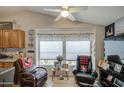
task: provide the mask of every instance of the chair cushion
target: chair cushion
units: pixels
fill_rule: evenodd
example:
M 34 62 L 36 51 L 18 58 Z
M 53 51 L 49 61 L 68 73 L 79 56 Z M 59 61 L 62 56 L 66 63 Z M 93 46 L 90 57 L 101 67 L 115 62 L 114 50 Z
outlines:
M 25 69 L 33 66 L 32 65 L 33 62 L 31 57 L 27 58 L 21 58 L 21 59 L 23 66 L 24 70 Z
M 43 78 L 45 76 L 47 76 L 47 73 L 44 69 L 40 68 L 36 68 L 35 70 L 31 72 L 36 78 L 37 80 Z
M 88 69 L 87 66 L 85 66 L 81 65 L 80 67 L 80 71 L 83 72 L 85 72 L 86 73 Z
M 84 77 L 88 78 L 92 78 L 94 77 L 90 74 L 81 73 L 77 73 L 76 77 Z
M 88 72 L 89 64 L 89 60 L 90 62 L 89 57 L 90 56 L 79 56 L 77 60 L 79 61 L 79 71 L 87 73 Z
M 75 76 L 76 81 L 79 83 L 94 84 L 93 83 L 95 82 L 95 78 L 90 74 L 87 74 L 83 73 L 85 74 L 79 73 Z

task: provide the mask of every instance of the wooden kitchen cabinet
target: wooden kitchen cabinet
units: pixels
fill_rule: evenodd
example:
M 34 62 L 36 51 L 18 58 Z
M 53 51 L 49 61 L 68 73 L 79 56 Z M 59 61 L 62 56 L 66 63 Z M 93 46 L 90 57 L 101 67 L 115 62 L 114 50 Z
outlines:
M 12 30 L 11 33 L 11 48 L 24 48 L 25 46 L 25 32 L 21 30 Z
M 25 46 L 25 32 L 23 31 L 18 31 L 19 35 L 18 39 L 19 37 L 19 42 L 18 47 L 20 48 L 24 48 Z
M 11 35 L 10 37 L 11 33 L 11 31 L 9 30 L 3 30 L 3 35 L 2 33 L 3 37 L 2 35 L 3 42 L 2 46 L 4 47 L 2 48 L 9 48 L 10 46 L 11 40 L 10 39 Z
M 4 69 L 5 68 L 9 68 L 14 66 L 14 63 L 10 62 L 7 62 L 3 64 Z
M 0 62 L 0 68 L 7 68 L 14 67 L 14 62 Z
M 18 60 L 17 59 L 11 58 L 2 58 L 4 59 L 0 59 L 0 68 L 7 68 L 14 67 L 14 63 Z
M 19 37 L 18 39 L 19 36 L 18 31 L 14 30 L 12 30 L 11 33 L 10 42 L 11 40 L 10 47 L 13 48 L 18 48 L 19 44 Z
M 3 68 L 3 63 L 0 63 L 0 68 Z
M 25 32 L 21 30 L 17 29 L 19 30 L 15 29 L 17 30 L 0 30 L 0 48 L 25 48 Z

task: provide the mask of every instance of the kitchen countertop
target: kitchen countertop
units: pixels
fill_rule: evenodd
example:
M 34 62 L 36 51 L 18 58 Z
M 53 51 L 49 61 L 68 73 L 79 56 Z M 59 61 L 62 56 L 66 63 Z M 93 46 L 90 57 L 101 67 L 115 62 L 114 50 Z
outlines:
M 14 58 L 2 58 L 4 59 L 0 59 L 0 62 L 14 62 L 18 59 Z

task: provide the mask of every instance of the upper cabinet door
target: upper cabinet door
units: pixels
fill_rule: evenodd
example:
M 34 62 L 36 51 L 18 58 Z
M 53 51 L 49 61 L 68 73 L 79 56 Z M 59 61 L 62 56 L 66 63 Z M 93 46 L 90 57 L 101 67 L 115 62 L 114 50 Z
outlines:
M 25 32 L 23 31 L 19 31 L 19 48 L 25 48 Z
M 10 41 L 11 39 L 10 47 L 13 48 L 19 48 L 19 32 L 16 30 L 12 30 L 11 33 L 11 37 Z
M 3 38 L 2 40 L 3 34 L 2 36 L 3 32 L 4 31 L 0 30 L 0 48 L 4 47 L 3 46 Z
M 25 33 L 26 32 L 22 31 L 22 48 L 25 48 Z
M 0 48 L 25 48 L 25 32 L 20 30 L 0 30 Z
M 3 30 L 3 35 L 2 33 L 3 38 L 2 36 L 3 41 L 2 39 L 3 43 L 3 48 L 9 48 L 10 47 L 11 37 L 10 39 L 11 35 L 10 37 L 11 33 L 11 30 Z

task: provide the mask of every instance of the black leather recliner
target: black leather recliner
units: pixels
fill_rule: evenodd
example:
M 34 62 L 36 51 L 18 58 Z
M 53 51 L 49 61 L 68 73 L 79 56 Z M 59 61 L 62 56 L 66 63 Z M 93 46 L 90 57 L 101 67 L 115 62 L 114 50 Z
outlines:
M 120 59 L 119 55 L 108 55 L 107 58 L 108 61 L 111 61 L 119 64 L 123 64 L 122 63 Z
M 93 86 L 94 83 L 98 75 L 96 71 L 93 71 L 92 67 L 92 63 L 91 58 L 90 56 L 78 56 L 77 58 L 77 62 L 76 67 L 73 71 L 73 72 L 75 79 L 76 83 L 80 86 L 86 86 L 84 87 L 89 86 L 87 87 Z
M 21 87 L 39 87 L 44 85 L 47 79 L 47 72 L 46 68 L 42 67 L 37 67 L 34 65 L 31 67 L 24 69 L 22 64 L 21 59 L 18 59 L 17 63 L 16 61 L 15 64 L 15 74 L 14 78 L 15 84 L 20 84 Z

